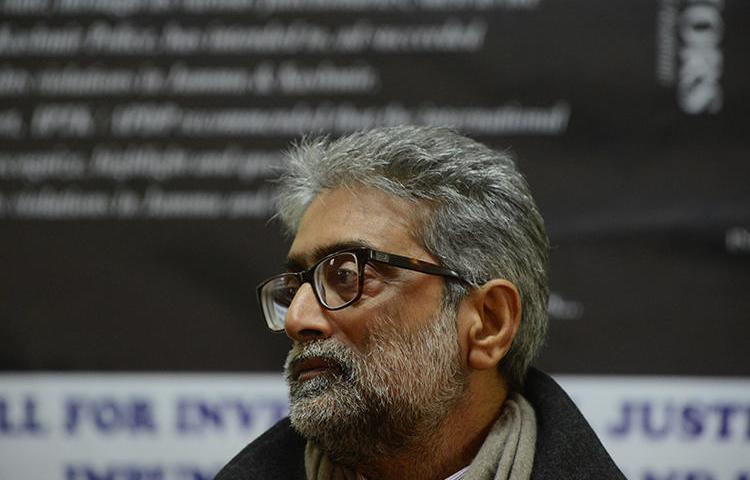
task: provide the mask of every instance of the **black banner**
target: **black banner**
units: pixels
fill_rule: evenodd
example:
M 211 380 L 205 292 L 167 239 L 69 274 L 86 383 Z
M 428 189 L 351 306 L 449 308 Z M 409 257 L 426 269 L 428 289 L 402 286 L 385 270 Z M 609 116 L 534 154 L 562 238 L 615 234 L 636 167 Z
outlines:
M 547 220 L 552 246 L 551 336 L 539 363 L 552 372 L 717 375 L 750 375 L 746 344 L 750 331 L 750 147 L 747 140 L 750 4 L 741 1 L 673 0 L 650 1 L 430 0 L 370 2 L 362 0 L 161 0 L 157 1 L 7 0 L 0 3 L 0 309 L 0 369 L 11 370 L 279 370 L 289 342 L 283 335 L 267 332 L 254 298 L 254 284 L 279 270 L 288 244 L 272 219 L 274 170 L 289 142 L 308 131 L 338 135 L 361 128 L 409 123 L 451 126 L 494 147 L 514 151 Z

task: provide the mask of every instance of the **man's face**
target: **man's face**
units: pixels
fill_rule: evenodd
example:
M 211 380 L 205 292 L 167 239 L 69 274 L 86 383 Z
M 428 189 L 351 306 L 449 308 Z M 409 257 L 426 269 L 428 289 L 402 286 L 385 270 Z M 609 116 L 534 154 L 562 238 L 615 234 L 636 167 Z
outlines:
M 314 440 L 339 461 L 354 463 L 396 447 L 436 427 L 465 392 L 467 377 L 457 341 L 454 312 L 442 310 L 443 278 L 374 263 L 366 267 L 362 298 L 352 305 L 339 311 L 329 311 L 319 305 L 309 284 L 304 284 L 297 293 L 286 315 L 286 331 L 294 343 L 285 367 L 290 390 L 292 424 L 306 437 Z M 328 253 L 350 246 L 361 246 L 435 262 L 411 237 L 414 205 L 367 188 L 340 188 L 320 194 L 306 211 L 288 256 L 299 267 L 307 268 Z

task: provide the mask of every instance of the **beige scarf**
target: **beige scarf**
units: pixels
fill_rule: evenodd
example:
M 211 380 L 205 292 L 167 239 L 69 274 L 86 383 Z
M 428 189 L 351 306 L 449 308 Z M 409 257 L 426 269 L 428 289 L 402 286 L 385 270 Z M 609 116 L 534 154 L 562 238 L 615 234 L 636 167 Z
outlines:
M 531 473 L 535 451 L 536 435 L 536 417 L 532 406 L 519 393 L 513 393 L 506 400 L 501 414 L 492 427 L 483 444 L 464 475 L 462 480 L 529 480 Z M 307 442 L 305 453 L 305 463 L 307 480 L 356 480 L 360 478 L 356 472 L 334 463 L 312 442 Z

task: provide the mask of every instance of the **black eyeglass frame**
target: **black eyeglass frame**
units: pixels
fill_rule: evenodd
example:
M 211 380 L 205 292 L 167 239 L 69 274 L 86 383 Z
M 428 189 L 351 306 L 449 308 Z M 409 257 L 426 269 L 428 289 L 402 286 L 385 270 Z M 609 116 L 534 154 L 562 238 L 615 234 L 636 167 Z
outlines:
M 269 328 L 274 331 L 281 331 L 282 329 L 274 329 L 267 318 L 263 307 L 262 290 L 267 284 L 281 278 L 291 276 L 296 277 L 300 289 L 304 283 L 310 283 L 314 294 L 319 304 L 328 310 L 333 311 L 340 310 L 351 305 L 360 299 L 363 290 L 364 274 L 364 269 L 369 262 L 377 262 L 396 267 L 428 274 L 441 276 L 459 281 L 466 282 L 459 273 L 436 264 L 413 258 L 380 251 L 365 247 L 356 247 L 337 251 L 326 256 L 307 269 L 299 272 L 289 272 L 276 275 L 261 282 L 256 288 L 257 299 L 263 315 Z M 328 260 L 344 253 L 353 253 L 357 258 L 358 281 L 357 294 L 350 300 L 337 307 L 329 307 L 321 298 L 316 285 L 314 271 Z

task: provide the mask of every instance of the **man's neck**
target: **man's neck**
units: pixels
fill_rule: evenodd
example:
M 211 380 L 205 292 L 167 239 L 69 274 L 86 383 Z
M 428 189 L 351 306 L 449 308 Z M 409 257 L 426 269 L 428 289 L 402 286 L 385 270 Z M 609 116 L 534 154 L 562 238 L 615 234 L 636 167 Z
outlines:
M 466 395 L 437 429 L 417 435 L 409 445 L 381 456 L 366 465 L 356 465 L 356 469 L 367 478 L 372 479 L 394 480 L 429 479 L 442 480 L 469 464 L 477 454 L 492 426 L 502 410 L 502 405 L 507 395 L 504 386 L 492 389 L 477 388 L 478 382 L 471 382 Z

